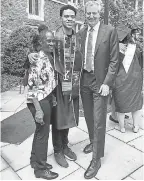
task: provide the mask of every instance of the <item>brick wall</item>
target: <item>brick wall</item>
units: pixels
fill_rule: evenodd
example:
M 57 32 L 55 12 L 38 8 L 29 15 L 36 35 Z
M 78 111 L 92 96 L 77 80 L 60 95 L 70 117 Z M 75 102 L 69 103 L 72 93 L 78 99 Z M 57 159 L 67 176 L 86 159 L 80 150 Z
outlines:
M 46 23 L 49 27 L 51 30 L 55 30 L 61 24 L 60 22 L 59 11 L 62 4 L 54 2 L 50 0 L 45 0 L 44 11 L 44 21 L 40 21 L 32 19 L 28 19 L 28 15 L 27 10 L 28 6 L 27 5 L 27 1 L 25 0 L 1 0 L 1 18 L 2 36 L 2 40 L 1 38 L 2 44 L 2 48 L 3 46 L 3 42 L 7 40 L 5 39 L 10 33 L 11 32 L 21 26 L 26 25 L 38 25 L 42 23 Z M 80 10 L 77 15 L 77 20 L 82 21 L 84 20 L 84 17 L 82 12 Z M 67 0 L 57 0 L 65 3 L 67 3 Z M 82 3 L 83 0 L 81 0 Z
M 61 6 L 63 6 L 63 5 L 50 1 L 48 1 L 45 5 L 45 20 L 46 24 L 50 27 L 51 30 L 55 30 L 56 28 L 60 26 L 61 22 L 59 12 Z M 78 11 L 76 20 L 80 21 L 84 21 L 84 16 L 82 12 L 80 11 Z
M 5 1 L 7 0 L 2 0 L 1 3 L 1 16 L 2 14 L 1 22 L 1 26 L 6 29 L 13 30 L 25 24 L 29 24 L 36 25 L 42 23 L 44 22 L 42 21 L 40 21 L 28 19 L 28 13 L 26 12 L 27 6 L 27 1 L 23 0 L 13 0 Z M 59 11 L 59 10 L 62 5 L 62 4 L 57 3 L 50 0 L 45 0 L 45 3 L 44 8 L 45 6 L 44 15 L 45 13 L 44 18 L 45 22 L 48 24 L 51 29 L 55 29 L 59 24 L 60 26 Z M 83 15 L 82 13 L 78 13 L 77 21 L 78 20 L 83 20 Z M 67 3 L 67 0 L 58 0 L 64 3 Z
M 22 0 L 13 0 L 5 1 L 7 0 L 2 0 L 1 3 L 1 16 L 2 14 L 1 21 L 2 19 L 1 24 L 2 28 L 8 29 L 12 30 L 17 28 L 17 27 L 22 25 L 22 21 L 23 22 L 27 20 L 27 15 L 26 11 L 27 5 L 26 1 Z

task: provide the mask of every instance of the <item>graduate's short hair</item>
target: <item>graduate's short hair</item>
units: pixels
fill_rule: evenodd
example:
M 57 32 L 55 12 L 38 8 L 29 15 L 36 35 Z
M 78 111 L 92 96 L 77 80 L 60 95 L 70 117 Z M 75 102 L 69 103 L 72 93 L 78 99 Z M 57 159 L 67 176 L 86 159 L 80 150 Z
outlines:
M 60 8 L 60 17 L 62 17 L 64 10 L 68 10 L 69 9 L 73 11 L 74 11 L 75 15 L 77 14 L 77 11 L 75 7 L 71 5 L 67 4 L 69 5 L 65 5 Z

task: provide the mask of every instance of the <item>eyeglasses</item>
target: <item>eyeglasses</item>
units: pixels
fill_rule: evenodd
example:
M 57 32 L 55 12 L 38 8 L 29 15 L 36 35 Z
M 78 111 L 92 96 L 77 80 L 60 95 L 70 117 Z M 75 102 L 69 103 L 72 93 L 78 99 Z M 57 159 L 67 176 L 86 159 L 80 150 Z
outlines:
M 75 19 L 75 15 L 64 15 L 64 16 L 67 20 L 68 18 Z

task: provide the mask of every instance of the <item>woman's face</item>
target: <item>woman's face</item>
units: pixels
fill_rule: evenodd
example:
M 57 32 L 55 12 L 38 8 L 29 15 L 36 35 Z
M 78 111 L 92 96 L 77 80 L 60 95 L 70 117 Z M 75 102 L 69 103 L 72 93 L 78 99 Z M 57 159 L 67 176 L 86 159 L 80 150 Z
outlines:
M 46 33 L 42 41 L 42 50 L 43 50 L 47 52 L 53 52 L 55 43 L 54 37 L 52 33 L 50 32 L 46 32 Z

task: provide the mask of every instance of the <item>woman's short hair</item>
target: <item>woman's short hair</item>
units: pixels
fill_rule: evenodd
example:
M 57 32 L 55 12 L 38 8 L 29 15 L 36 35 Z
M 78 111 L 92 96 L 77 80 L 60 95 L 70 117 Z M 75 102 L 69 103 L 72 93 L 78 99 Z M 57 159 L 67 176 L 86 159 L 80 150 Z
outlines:
M 33 47 L 35 51 L 39 51 L 39 49 L 41 46 L 40 42 L 45 36 L 47 32 L 49 32 L 54 36 L 53 32 L 51 30 L 50 31 L 46 25 L 40 25 L 38 28 L 38 34 L 33 37 L 33 42 L 32 40 Z
M 40 26 L 39 24 L 38 31 L 39 33 L 44 30 L 48 30 L 49 29 L 45 24 L 41 24 Z
M 38 38 L 39 40 L 43 38 L 46 34 L 47 32 L 52 34 L 54 36 L 53 32 L 50 30 L 49 29 L 46 25 L 40 25 L 38 28 L 38 33 L 39 31 Z
M 75 7 L 71 5 L 67 4 L 69 5 L 65 5 L 60 8 L 60 17 L 62 17 L 64 10 L 68 10 L 69 9 L 73 11 L 74 11 L 75 15 L 77 14 L 77 11 Z
M 100 11 L 101 13 L 103 6 L 103 4 L 101 0 L 94 0 L 92 1 L 93 0 L 89 1 L 85 4 L 85 11 L 86 13 L 86 8 L 89 6 L 94 6 L 94 5 L 98 6 L 99 13 Z

